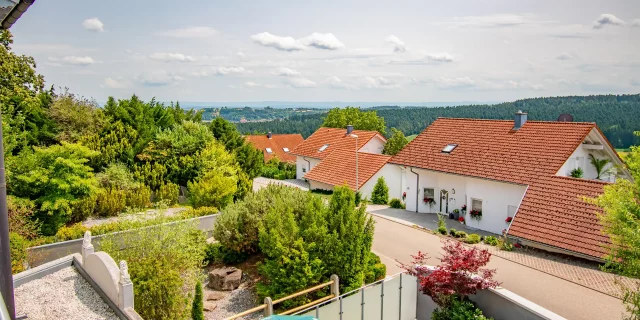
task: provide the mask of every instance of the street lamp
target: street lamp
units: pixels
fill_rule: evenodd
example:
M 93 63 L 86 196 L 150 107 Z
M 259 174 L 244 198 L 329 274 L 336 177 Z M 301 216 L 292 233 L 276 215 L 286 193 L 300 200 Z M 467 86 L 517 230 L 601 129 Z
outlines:
M 355 190 L 357 194 L 359 188 L 358 179 L 358 136 L 354 134 L 350 134 L 350 138 L 351 137 L 356 139 L 355 155 L 356 177 L 356 186 Z

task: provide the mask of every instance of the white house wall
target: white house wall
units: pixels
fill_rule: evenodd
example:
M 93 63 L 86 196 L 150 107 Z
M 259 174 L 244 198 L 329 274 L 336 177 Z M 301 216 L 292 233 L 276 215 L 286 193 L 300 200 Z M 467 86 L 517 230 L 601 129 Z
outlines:
M 602 150 L 588 149 L 581 143 L 558 171 L 556 175 L 561 176 L 570 176 L 571 171 L 579 167 L 583 169 L 583 179 L 596 179 L 597 175 L 597 171 L 590 161 L 590 153 L 594 155 L 598 159 L 606 158 L 610 160 L 614 160 Z M 615 174 L 607 174 L 600 177 L 602 181 L 615 182 Z M 597 141 L 603 145 L 603 148 L 609 148 L 605 141 Z M 612 167 L 614 163 L 610 163 L 604 168 L 606 170 Z
M 441 213 L 451 212 L 455 209 L 460 209 L 465 203 L 468 209 L 465 217 L 467 226 L 499 234 L 509 225 L 504 221 L 508 216 L 512 216 L 514 211 L 520 204 L 526 190 L 526 186 L 455 175 L 418 169 L 413 169 L 419 176 L 418 192 L 416 192 L 416 175 L 406 168 L 406 189 L 407 194 L 406 201 L 407 210 L 416 212 L 416 198 L 418 213 Z M 468 212 L 471 211 L 472 199 L 482 200 L 482 216 L 480 220 L 471 219 Z M 431 206 L 424 203 L 424 188 L 433 188 L 436 203 Z M 449 203 L 447 212 L 445 203 L 440 196 L 441 189 L 449 192 L 448 197 Z M 442 210 L 439 209 L 442 201 Z
M 366 143 L 363 147 L 359 149 L 359 151 L 364 152 L 378 154 L 382 154 L 382 153 L 385 143 L 380 137 L 376 136 Z
M 311 180 L 309 180 L 310 191 L 311 190 L 323 190 L 332 191 L 334 187 L 333 185 L 328 184 Z
M 308 157 L 296 156 L 296 179 L 304 179 L 304 175 L 307 173 L 317 165 L 320 163 L 320 159 L 317 159 Z M 306 159 L 307 161 L 304 160 Z
M 371 195 L 374 187 L 379 177 L 384 177 L 386 183 L 389 190 L 389 200 L 392 198 L 401 198 L 401 172 L 400 167 L 395 165 L 387 164 L 368 180 L 360 189 L 361 196 L 368 198 L 366 199 L 371 199 Z

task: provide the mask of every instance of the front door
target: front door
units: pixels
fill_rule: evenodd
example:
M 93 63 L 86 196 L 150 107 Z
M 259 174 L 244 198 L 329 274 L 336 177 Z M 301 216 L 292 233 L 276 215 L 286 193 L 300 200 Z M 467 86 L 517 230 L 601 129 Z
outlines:
M 446 190 L 441 190 L 440 193 L 440 213 L 448 213 L 448 208 L 449 200 L 448 193 L 450 193 Z M 443 210 L 444 208 L 444 212 Z

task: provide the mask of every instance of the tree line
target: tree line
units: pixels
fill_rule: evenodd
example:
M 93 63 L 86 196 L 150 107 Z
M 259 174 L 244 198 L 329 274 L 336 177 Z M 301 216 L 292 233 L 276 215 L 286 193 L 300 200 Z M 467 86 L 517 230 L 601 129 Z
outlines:
M 632 95 L 603 95 L 581 96 L 551 97 L 526 99 L 492 105 L 471 105 L 452 107 L 405 107 L 383 106 L 366 109 L 376 111 L 377 116 L 384 118 L 387 133 L 391 133 L 391 128 L 395 128 L 407 135 L 419 134 L 436 119 L 441 117 L 512 120 L 516 111 L 521 110 L 527 112 L 529 120 L 552 121 L 557 120 L 560 114 L 571 114 L 575 122 L 596 122 L 605 135 L 616 148 L 627 148 L 640 142 L 633 132 L 640 130 L 640 93 Z M 296 115 L 284 120 L 254 123 L 246 123 L 236 124 L 237 128 L 244 133 L 254 132 L 295 133 L 300 133 L 306 138 L 322 125 L 327 114 L 314 114 L 310 115 Z

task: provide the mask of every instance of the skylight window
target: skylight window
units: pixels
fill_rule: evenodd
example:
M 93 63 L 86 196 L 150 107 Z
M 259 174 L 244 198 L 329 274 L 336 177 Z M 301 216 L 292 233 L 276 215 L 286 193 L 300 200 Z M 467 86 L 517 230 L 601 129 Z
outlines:
M 273 152 L 271 148 L 266 148 L 267 153 L 270 154 Z
M 446 145 L 442 151 L 442 153 L 451 153 L 457 146 L 457 144 L 448 144 L 447 147 Z
M 321 152 L 325 150 L 329 147 L 329 144 L 324 144 L 326 145 L 321 146 L 318 151 Z
M 283 151 L 287 153 L 291 151 L 287 148 L 285 147 L 284 146 Z

